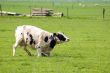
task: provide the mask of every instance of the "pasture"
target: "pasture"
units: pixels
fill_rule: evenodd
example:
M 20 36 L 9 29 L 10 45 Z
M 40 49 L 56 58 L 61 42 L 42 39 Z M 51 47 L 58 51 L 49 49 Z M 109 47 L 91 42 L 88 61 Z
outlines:
M 110 8 L 109 4 L 105 4 L 101 6 L 95 6 L 79 7 L 77 3 L 74 4 L 73 9 L 72 9 L 70 4 L 66 4 L 61 6 L 51 7 L 47 2 L 47 6 L 44 2 L 44 4 L 40 3 L 42 4 L 37 4 L 37 7 L 46 6 L 50 8 L 54 8 L 57 11 L 63 11 L 65 15 L 65 17 L 61 18 L 47 17 L 31 17 L 33 18 L 27 17 L 22 17 L 4 16 L 0 16 L 0 73 L 110 73 Z M 16 56 L 14 58 L 12 55 L 12 46 L 15 41 L 15 37 L 14 34 L 15 30 L 18 25 L 33 25 L 41 28 L 50 32 L 56 32 L 61 31 L 65 33 L 70 39 L 70 42 L 65 43 L 60 45 L 57 45 L 52 52 L 51 56 L 49 57 L 28 56 L 22 48 L 23 47 L 18 47 L 16 52 Z M 6 2 L 1 2 L 2 5 L 4 10 L 9 11 L 13 11 L 23 13 L 29 13 L 28 6 L 30 5 L 34 5 L 31 7 L 36 7 L 35 3 L 18 3 L 10 2 L 4 3 Z M 102 10 L 103 6 L 106 10 L 106 12 L 105 19 L 102 18 Z M 66 9 L 65 6 L 70 8 L 69 9 L 69 17 L 66 17 Z M 28 49 L 34 54 L 36 54 L 36 51 L 29 48 Z

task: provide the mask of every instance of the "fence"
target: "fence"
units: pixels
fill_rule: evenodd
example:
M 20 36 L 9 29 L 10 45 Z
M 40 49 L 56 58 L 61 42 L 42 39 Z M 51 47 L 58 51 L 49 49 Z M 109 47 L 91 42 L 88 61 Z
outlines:
M 10 0 L 12 1 L 8 0 L 0 0 L 1 5 L 0 7 L 3 7 L 1 8 L 0 9 L 2 9 L 4 11 L 10 11 L 20 13 L 26 14 L 30 14 L 31 9 L 30 11 L 30 9 L 37 8 L 48 8 L 52 9 L 57 12 L 63 12 L 64 14 L 64 16 L 71 18 L 104 18 L 102 17 L 108 18 L 108 17 L 110 14 L 109 10 L 110 10 L 109 6 L 110 8 L 109 4 L 105 3 L 107 4 L 103 3 L 96 3 L 98 2 L 94 3 L 84 3 L 73 0 L 67 0 L 69 1 L 63 0 L 36 0 L 38 1 L 34 0 L 18 0 L 20 1 L 16 0 Z M 105 8 L 105 10 L 106 10 L 104 15 L 106 16 L 103 16 L 103 8 Z

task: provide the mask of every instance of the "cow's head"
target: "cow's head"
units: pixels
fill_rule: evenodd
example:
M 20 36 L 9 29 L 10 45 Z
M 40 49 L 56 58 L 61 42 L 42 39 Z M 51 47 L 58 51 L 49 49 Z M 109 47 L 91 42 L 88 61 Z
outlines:
M 56 43 L 59 44 L 66 42 L 68 42 L 70 39 L 65 35 L 63 34 L 65 33 L 59 32 L 55 33 L 52 34 L 54 35 L 56 39 Z
M 45 51 L 42 51 L 42 56 L 49 56 L 50 55 L 50 51 L 54 48 L 56 44 L 60 44 L 66 42 L 70 41 L 69 40 L 69 38 L 65 35 L 64 34 L 64 33 L 59 32 L 57 33 L 52 33 L 52 35 L 50 36 L 45 36 L 44 40 L 47 45 L 46 49 L 47 48 Z

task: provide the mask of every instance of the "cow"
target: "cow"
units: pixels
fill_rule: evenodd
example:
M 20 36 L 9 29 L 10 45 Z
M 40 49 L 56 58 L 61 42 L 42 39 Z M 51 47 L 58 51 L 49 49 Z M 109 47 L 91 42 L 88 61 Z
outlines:
M 30 56 L 32 55 L 27 48 L 28 45 L 30 47 L 37 50 L 37 56 L 50 56 L 50 51 L 52 51 L 56 44 L 60 44 L 64 42 L 68 42 L 69 40 L 69 38 L 65 35 L 63 34 L 65 33 L 59 32 L 55 33 L 51 33 L 40 28 L 30 25 L 21 25 L 23 26 L 18 26 L 15 31 L 15 35 L 16 41 L 14 45 L 13 46 L 13 56 L 15 56 L 16 49 L 18 46 L 22 46 L 29 56 Z

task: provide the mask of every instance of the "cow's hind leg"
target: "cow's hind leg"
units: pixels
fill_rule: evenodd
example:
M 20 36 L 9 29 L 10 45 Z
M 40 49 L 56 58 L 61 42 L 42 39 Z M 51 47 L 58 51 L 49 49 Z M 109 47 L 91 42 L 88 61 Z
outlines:
M 16 38 L 16 42 L 13 46 L 13 56 L 15 56 L 17 46 L 21 44 L 19 43 L 22 43 L 22 35 L 20 34 L 21 35 L 17 35 Z
M 19 43 L 17 41 L 13 46 L 13 56 L 15 56 L 16 50 L 17 47 Z
M 25 45 L 24 48 L 24 49 L 29 56 L 33 56 L 32 55 L 26 47 Z

